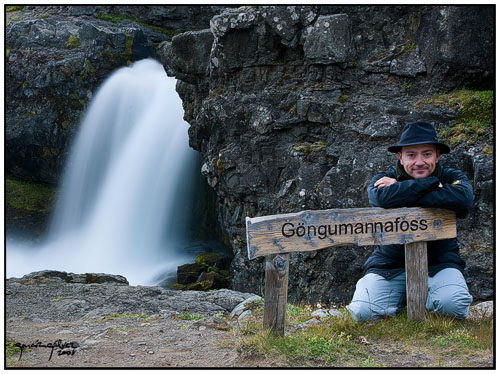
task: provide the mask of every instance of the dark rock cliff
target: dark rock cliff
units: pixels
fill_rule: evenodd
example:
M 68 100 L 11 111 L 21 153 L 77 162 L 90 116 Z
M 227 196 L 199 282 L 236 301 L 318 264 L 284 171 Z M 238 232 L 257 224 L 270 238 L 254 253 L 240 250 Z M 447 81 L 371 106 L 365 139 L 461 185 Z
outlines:
M 212 6 L 61 6 L 45 7 L 29 6 L 9 19 L 6 28 L 6 112 L 5 171 L 27 179 L 53 183 L 58 181 L 68 145 L 77 126 L 79 118 L 93 92 L 110 72 L 135 60 L 154 56 L 163 62 L 166 72 L 178 79 L 177 89 L 183 101 L 191 146 L 202 154 L 204 163 L 201 171 L 216 192 L 219 221 L 233 250 L 233 289 L 258 293 L 262 290 L 264 275 L 262 260 L 247 260 L 244 218 L 312 209 L 367 207 L 366 184 L 377 171 L 389 168 L 396 160 L 385 148 L 397 141 L 404 122 L 427 119 L 441 131 L 457 121 L 460 107 L 439 107 L 428 103 L 432 95 L 464 87 L 481 90 L 494 88 L 494 6 L 250 6 L 228 9 Z M 473 183 L 476 197 L 470 216 L 458 222 L 463 255 L 467 262 L 466 277 L 474 298 L 485 299 L 493 296 L 493 156 L 470 142 L 454 145 L 452 154 L 442 158 L 443 164 L 462 169 Z M 290 300 L 348 302 L 371 247 L 345 247 L 291 255 L 289 291 Z M 180 32 L 174 38 L 168 30 Z
M 21 178 L 55 184 L 59 180 L 69 145 L 85 108 L 96 89 L 111 72 L 134 61 L 150 57 L 156 57 L 155 43 L 171 39 L 173 35 L 189 30 L 202 29 L 209 26 L 209 20 L 223 8 L 214 6 L 187 7 L 182 6 L 28 6 L 12 14 L 7 12 L 5 91 L 6 96 L 5 159 L 6 171 Z
M 184 33 L 160 45 L 159 52 L 167 72 L 179 79 L 177 89 L 184 103 L 186 120 L 190 123 L 190 145 L 202 153 L 204 161 L 202 172 L 217 193 L 220 223 L 229 237 L 235 256 L 233 263 L 235 289 L 256 292 L 262 289 L 263 275 L 262 259 L 249 261 L 247 256 L 244 218 L 313 209 L 368 207 L 366 188 L 373 174 L 395 164 L 395 158 L 385 150 L 387 146 L 397 142 L 402 126 L 408 121 L 423 120 L 433 122 L 439 130 L 456 120 L 459 108 L 434 107 L 427 100 L 434 94 L 458 88 L 492 89 L 494 69 L 493 7 L 413 6 L 247 6 L 236 9 L 228 9 L 211 20 L 210 29 Z M 476 197 L 472 212 L 466 220 L 459 221 L 460 238 L 468 265 L 466 277 L 475 298 L 492 297 L 493 159 L 467 143 L 454 147 L 452 155 L 442 158 L 443 164 L 464 170 L 474 184 Z M 291 299 L 309 301 L 348 302 L 356 281 L 362 274 L 362 264 L 373 248 L 346 247 L 291 255 L 289 294 Z

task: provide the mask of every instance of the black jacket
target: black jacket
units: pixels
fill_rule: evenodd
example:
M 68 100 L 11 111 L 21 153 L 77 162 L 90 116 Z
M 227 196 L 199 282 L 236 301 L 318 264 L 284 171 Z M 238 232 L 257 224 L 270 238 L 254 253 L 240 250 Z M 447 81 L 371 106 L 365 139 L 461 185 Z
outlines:
M 466 217 L 467 211 L 472 205 L 474 196 L 471 184 L 463 172 L 452 168 L 443 168 L 439 166 L 433 176 L 417 179 L 402 175 L 395 166 L 373 177 L 368 188 L 369 203 L 376 207 L 388 208 L 411 207 L 429 207 L 449 209 L 456 212 L 458 218 Z M 404 272 L 405 260 L 403 244 L 378 246 L 364 264 L 365 273 L 376 273 L 382 275 L 385 279 L 390 279 Z M 463 272 L 465 261 L 460 257 L 457 238 L 427 242 L 429 271 L 429 276 L 433 276 L 443 268 L 455 268 Z M 374 187 L 374 182 L 385 176 L 396 179 L 398 182 L 386 187 Z M 440 181 L 443 187 L 439 187 Z

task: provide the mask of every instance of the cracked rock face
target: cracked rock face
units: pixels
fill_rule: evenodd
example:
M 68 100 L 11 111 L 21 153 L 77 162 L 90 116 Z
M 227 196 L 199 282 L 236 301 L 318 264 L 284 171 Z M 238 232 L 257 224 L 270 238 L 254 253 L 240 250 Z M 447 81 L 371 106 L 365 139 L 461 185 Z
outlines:
M 385 150 L 388 145 L 396 143 L 405 123 L 417 120 L 429 121 L 439 127 L 457 118 L 457 110 L 417 104 L 432 93 L 445 92 L 466 82 L 479 90 L 488 85 L 484 78 L 493 72 L 492 48 L 492 9 L 412 6 L 383 7 L 355 6 L 246 6 L 227 10 L 211 19 L 210 28 L 200 33 L 198 40 L 191 35 L 186 35 L 192 42 L 176 54 L 174 42 L 161 51 L 166 69 L 180 80 L 177 87 L 185 107 L 191 146 L 201 152 L 204 160 L 201 172 L 217 193 L 219 220 L 233 248 L 233 288 L 257 293 L 263 290 L 263 259 L 248 261 L 244 218 L 314 209 L 369 207 L 365 188 L 374 174 L 393 165 L 397 160 Z M 356 281 L 362 274 L 362 265 L 373 247 L 343 247 L 308 253 L 294 253 L 290 255 L 289 299 L 311 302 L 347 303 L 351 297 Z M 467 277 L 474 297 L 485 298 L 492 296 L 492 254 L 486 250 L 477 256 L 472 238 L 482 237 L 491 247 L 492 227 L 491 173 L 483 178 L 480 164 L 490 171 L 491 156 L 480 155 L 477 150 L 457 147 L 451 155 L 441 158 L 445 165 L 462 169 L 476 184 L 476 202 L 468 219 L 458 222 L 464 256 L 469 262 Z M 476 50 L 483 58 L 455 67 L 461 74 L 443 67 L 463 48 Z M 460 27 L 477 32 L 476 42 L 468 44 L 455 37 L 463 32 Z M 205 71 L 200 65 L 186 70 L 192 58 L 209 67 Z M 213 36 L 211 50 L 198 48 L 209 39 L 209 31 Z M 482 26 L 474 26 L 474 19 L 483 21 Z

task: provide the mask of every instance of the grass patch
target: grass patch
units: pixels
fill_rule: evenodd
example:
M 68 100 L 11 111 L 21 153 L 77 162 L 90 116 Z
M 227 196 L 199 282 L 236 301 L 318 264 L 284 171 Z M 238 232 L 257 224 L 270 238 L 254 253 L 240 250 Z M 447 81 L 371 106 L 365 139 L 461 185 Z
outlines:
M 174 316 L 176 317 L 174 318 L 181 320 L 193 321 L 197 321 L 204 318 L 204 316 L 203 315 L 187 313 L 182 313 Z
M 55 188 L 47 185 L 33 182 L 22 181 L 12 176 L 6 175 L 5 182 L 6 204 L 11 207 L 17 209 L 42 213 L 48 213 L 52 210 L 53 204 L 55 200 L 56 190 Z
M 7 358 L 10 358 L 16 355 L 19 356 L 19 355 L 21 351 L 20 347 L 16 346 L 16 342 L 13 341 L 9 339 L 7 339 L 5 345 L 6 345 L 5 352 Z
M 99 319 L 94 320 L 91 322 L 98 323 L 96 322 L 106 321 L 110 321 L 118 319 L 126 318 L 133 319 L 141 319 L 146 320 L 150 318 L 149 316 L 142 314 L 121 313 L 112 313 L 110 314 L 106 314 L 102 317 Z
M 21 352 L 21 348 L 18 346 L 16 346 L 16 342 L 10 339 L 6 339 L 5 344 L 5 366 L 8 367 L 14 367 L 19 366 L 19 363 L 25 361 L 29 361 L 23 357 L 20 361 L 19 359 Z M 30 349 L 29 349 L 24 348 L 24 352 L 30 352 Z
M 494 100 L 493 91 L 456 90 L 448 94 L 435 95 L 428 103 L 438 107 L 442 106 L 459 109 L 457 120 L 449 126 L 438 130 L 438 134 L 441 140 L 447 142 L 452 146 L 465 143 L 472 145 L 482 144 L 485 153 L 491 153 L 493 148 L 494 128 Z
M 341 308 L 342 317 L 329 317 L 321 319 L 320 322 L 294 332 L 292 327 L 310 318 L 311 308 L 306 306 L 287 305 L 287 333 L 285 337 L 277 337 L 262 328 L 263 307 L 253 310 L 254 320 L 247 322 L 240 331 L 242 335 L 236 349 L 243 355 L 259 356 L 266 365 L 285 366 L 305 366 L 368 367 L 402 367 L 428 366 L 435 367 L 463 366 L 476 367 L 478 357 L 485 361 L 493 357 L 493 323 L 491 318 L 478 321 L 458 320 L 437 315 L 429 315 L 424 321 L 412 322 L 408 320 L 406 312 L 394 318 L 389 318 L 374 322 L 355 322 L 345 308 Z

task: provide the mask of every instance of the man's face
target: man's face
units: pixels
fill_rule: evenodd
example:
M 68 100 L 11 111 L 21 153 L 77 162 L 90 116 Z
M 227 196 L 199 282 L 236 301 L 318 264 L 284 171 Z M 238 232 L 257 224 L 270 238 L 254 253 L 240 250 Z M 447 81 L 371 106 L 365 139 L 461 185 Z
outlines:
M 402 151 L 398 153 L 399 160 L 407 173 L 415 179 L 428 177 L 433 173 L 439 160 L 440 155 L 440 151 L 436 149 L 435 144 L 419 144 L 421 145 L 406 146 L 402 147 Z

